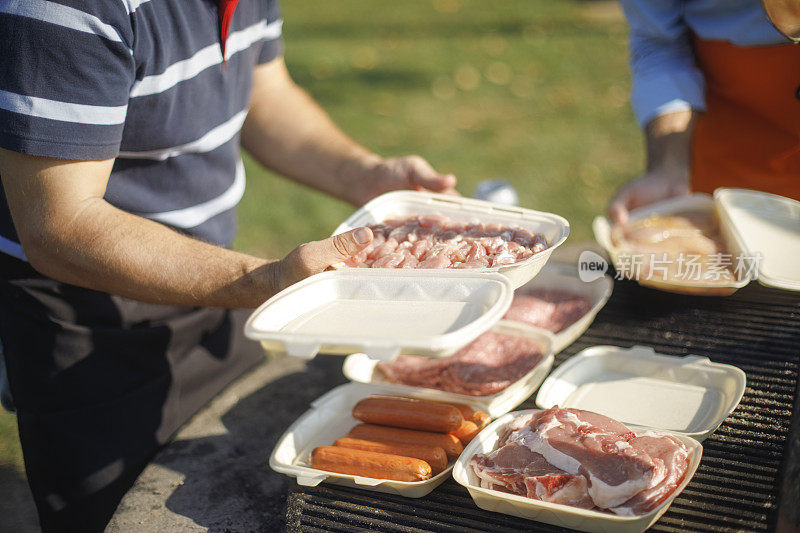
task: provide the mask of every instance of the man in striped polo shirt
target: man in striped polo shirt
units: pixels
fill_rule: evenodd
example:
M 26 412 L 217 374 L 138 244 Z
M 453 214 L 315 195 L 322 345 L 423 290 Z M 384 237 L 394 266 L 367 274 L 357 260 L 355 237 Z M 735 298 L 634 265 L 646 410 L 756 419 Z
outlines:
M 371 231 L 362 228 L 331 239 L 304 244 L 279 262 L 230 251 L 235 231 L 235 208 L 244 191 L 244 171 L 239 155 L 241 145 L 264 165 L 295 180 L 357 205 L 383 192 L 404 187 L 452 192 L 456 178 L 439 174 L 419 157 L 383 159 L 348 139 L 290 78 L 282 60 L 281 21 L 276 0 L 0 0 L 0 327 L 5 364 L 0 358 L 0 378 L 6 373 L 17 416 L 30 487 L 45 531 L 101 531 L 140 470 L 185 420 L 230 381 L 258 361 L 257 349 L 241 339 L 241 314 L 229 310 L 256 306 L 280 289 L 355 253 L 371 242 Z

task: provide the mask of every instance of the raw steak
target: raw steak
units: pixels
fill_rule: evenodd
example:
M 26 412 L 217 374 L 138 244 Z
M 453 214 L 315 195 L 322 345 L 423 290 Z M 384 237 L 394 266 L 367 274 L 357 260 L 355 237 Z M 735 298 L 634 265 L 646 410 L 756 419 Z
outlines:
M 413 386 L 437 389 L 455 393 L 476 396 L 485 396 L 494 394 L 503 390 L 526 374 L 540 362 L 543 356 L 538 344 L 533 340 L 519 336 L 487 332 L 452 356 L 445 358 L 434 358 L 410 355 L 402 356 L 391 362 L 380 362 L 377 367 L 388 381 Z
M 583 296 L 565 291 L 539 289 L 521 294 L 515 295 L 511 305 L 504 318 L 510 320 L 525 323 L 557 333 L 571 325 L 591 310 L 591 302 Z
M 512 264 L 523 260 L 547 248 L 547 242 L 541 234 L 535 234 L 523 228 L 498 224 L 468 223 L 457 222 L 441 215 L 424 215 L 411 217 L 388 219 L 381 224 L 370 225 L 375 239 L 365 250 L 345 261 L 344 266 L 374 268 L 481 268 Z
M 561 409 L 556 406 L 548 410 L 519 417 L 509 424 L 500 438 L 494 451 L 487 454 L 476 454 L 469 463 L 483 486 L 550 502 L 565 503 L 579 507 L 607 509 L 621 515 L 643 514 L 657 507 L 672 494 L 685 475 L 689 464 L 689 450 L 674 437 L 647 432 L 638 435 L 622 424 L 605 416 L 577 409 Z

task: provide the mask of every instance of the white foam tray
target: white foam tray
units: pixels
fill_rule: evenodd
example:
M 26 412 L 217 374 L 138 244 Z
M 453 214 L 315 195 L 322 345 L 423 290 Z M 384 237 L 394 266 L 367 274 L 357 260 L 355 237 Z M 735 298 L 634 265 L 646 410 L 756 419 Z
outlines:
M 500 321 L 490 331 L 523 336 L 535 340 L 539 345 L 544 355 L 540 363 L 517 381 L 502 391 L 488 396 L 472 396 L 452 393 L 439 390 L 423 388 L 384 382 L 379 376 L 376 366 L 378 362 L 362 353 L 349 355 L 344 361 L 343 372 L 348 379 L 355 382 L 379 384 L 395 394 L 405 395 L 418 393 L 422 391 L 431 399 L 442 401 L 471 404 L 493 417 L 506 413 L 526 400 L 541 384 L 552 367 L 554 359 L 552 348 L 554 336 L 548 331 L 509 321 Z
M 632 210 L 630 214 L 630 220 L 639 220 L 654 215 L 667 215 L 687 211 L 699 211 L 714 212 L 716 208 L 713 198 L 709 195 L 701 193 L 694 193 L 689 195 L 674 198 Z M 736 280 L 726 284 L 718 283 L 711 284 L 699 282 L 680 282 L 658 279 L 654 278 L 649 280 L 644 279 L 636 280 L 639 284 L 665 291 L 692 294 L 723 296 L 731 294 L 748 283 L 750 279 Z M 611 238 L 612 223 L 607 217 L 599 216 L 594 219 L 592 227 L 597 242 L 607 250 L 615 266 L 619 269 L 619 256 L 622 251 L 613 242 Z M 729 235 L 723 227 L 722 234 L 729 254 L 741 247 L 735 242 L 729 240 Z M 720 219 L 721 226 L 725 225 L 725 219 Z
M 432 274 L 430 270 L 402 270 L 390 273 L 385 269 L 348 269 L 318 274 L 291 286 L 268 300 L 251 315 L 245 326 L 245 336 L 260 341 L 265 350 L 309 359 L 321 351 L 330 354 L 347 354 L 359 351 L 378 359 L 391 359 L 403 352 L 432 356 L 447 356 L 473 340 L 499 320 L 509 307 L 513 293 L 509 280 L 498 273 L 479 273 L 466 270 L 450 271 L 446 277 Z
M 453 468 L 453 476 L 456 481 L 467 489 L 477 506 L 486 510 L 533 520 L 562 527 L 591 532 L 618 533 L 641 532 L 653 525 L 666 511 L 671 503 L 685 488 L 691 480 L 699 465 L 702 454 L 702 445 L 697 441 L 685 435 L 630 425 L 631 429 L 648 429 L 663 434 L 670 434 L 685 444 L 692 453 L 690 464 L 684 479 L 670 497 L 658 507 L 647 514 L 636 516 L 621 516 L 564 505 L 551 503 L 480 487 L 479 480 L 468 463 L 476 453 L 487 453 L 492 451 L 506 425 L 518 416 L 538 412 L 538 409 L 513 412 L 503 415 L 481 431 L 465 448 Z
M 317 447 L 331 445 L 339 438 L 346 436 L 350 429 L 360 422 L 351 416 L 352 409 L 359 400 L 371 395 L 399 395 L 416 398 L 443 401 L 449 400 L 419 390 L 401 394 L 393 388 L 377 385 L 350 383 L 333 389 L 313 402 L 310 409 L 293 423 L 281 437 L 270 456 L 269 465 L 275 471 L 295 478 L 300 486 L 315 486 L 322 482 L 417 498 L 424 496 L 449 478 L 454 462 L 450 462 L 444 471 L 427 480 L 415 482 L 405 482 L 383 479 L 379 479 L 329 472 L 311 468 L 309 461 L 312 450 Z M 459 400 L 479 411 L 480 407 L 476 402 Z
M 577 321 L 560 332 L 553 334 L 554 340 L 553 348 L 554 354 L 557 354 L 576 340 L 588 329 L 598 312 L 607 302 L 613 290 L 613 280 L 608 274 L 590 282 L 584 282 L 579 279 L 577 267 L 561 263 L 551 262 L 546 265 L 536 277 L 515 291 L 514 293 L 523 295 L 533 290 L 556 290 L 572 292 L 587 298 L 592 304 L 591 309 Z
M 515 225 L 543 235 L 548 243 L 547 249 L 515 264 L 470 270 L 474 272 L 499 272 L 510 279 L 514 287 L 519 287 L 534 277 L 548 260 L 554 250 L 564 242 L 569 234 L 569 224 L 566 219 L 555 214 L 508 206 L 472 199 L 432 193 L 409 191 L 398 191 L 382 195 L 370 201 L 336 228 L 334 235 L 362 226 L 379 223 L 392 216 L 407 216 L 437 214 L 443 215 L 460 222 L 469 222 L 498 223 L 506 225 Z M 444 269 L 437 272 L 450 274 L 453 269 Z M 400 269 L 385 269 L 395 271 Z
M 729 242 L 733 243 L 735 253 L 743 252 L 751 255 L 755 252 L 760 252 L 763 256 L 758 273 L 758 281 L 767 286 L 791 290 L 800 290 L 800 268 L 797 263 L 800 258 L 800 202 L 780 196 L 762 192 L 742 189 L 720 188 L 713 193 L 721 218 L 723 234 Z
M 688 436 L 699 441 L 705 440 L 731 414 L 741 400 L 746 384 L 745 372 L 734 366 L 711 362 L 708 358 L 695 355 L 677 357 L 659 354 L 649 347 L 637 346 L 628 349 L 612 346 L 595 346 L 581 351 L 558 367 L 543 384 L 537 395 L 536 404 L 544 410 L 556 405 L 593 411 L 608 416 L 626 424 L 654 427 Z
M 628 349 L 611 346 L 596 346 L 582 351 L 559 366 L 543 383 L 537 395 L 536 404 L 544 410 L 558 404 L 561 408 L 578 408 L 603 414 L 624 423 L 634 430 L 641 429 L 672 435 L 682 441 L 693 454 L 687 474 L 675 492 L 662 505 L 644 515 L 626 517 L 540 501 L 521 496 L 483 488 L 468 463 L 475 453 L 492 451 L 505 425 L 517 416 L 539 410 L 520 411 L 502 416 L 481 431 L 465 449 L 456 463 L 453 472 L 455 480 L 467 488 L 476 504 L 484 509 L 584 531 L 613 532 L 641 532 L 654 524 L 691 480 L 699 464 L 702 453 L 701 441 L 711 434 L 737 406 L 743 394 L 746 382 L 744 371 L 733 366 L 710 362 L 708 358 L 694 355 L 674 357 L 656 353 L 652 348 L 638 346 Z

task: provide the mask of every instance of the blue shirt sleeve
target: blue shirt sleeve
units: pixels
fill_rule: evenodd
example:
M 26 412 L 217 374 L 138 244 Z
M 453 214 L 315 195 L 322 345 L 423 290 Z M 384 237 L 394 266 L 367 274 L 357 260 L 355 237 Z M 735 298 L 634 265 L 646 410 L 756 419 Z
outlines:
M 638 124 L 643 127 L 659 115 L 686 109 L 705 110 L 704 88 L 704 78 L 695 61 L 689 29 L 682 16 L 683 0 L 621 0 L 630 29 L 630 60 L 633 78 L 632 105 Z

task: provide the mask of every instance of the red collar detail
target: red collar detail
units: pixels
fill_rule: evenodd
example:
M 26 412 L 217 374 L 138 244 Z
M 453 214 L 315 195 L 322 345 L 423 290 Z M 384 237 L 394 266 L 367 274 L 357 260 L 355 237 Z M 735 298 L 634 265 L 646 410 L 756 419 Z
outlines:
M 223 67 L 225 64 L 225 58 L 226 42 L 228 37 L 233 16 L 239 0 L 218 0 L 218 14 L 220 29 L 220 41 L 223 60 Z

